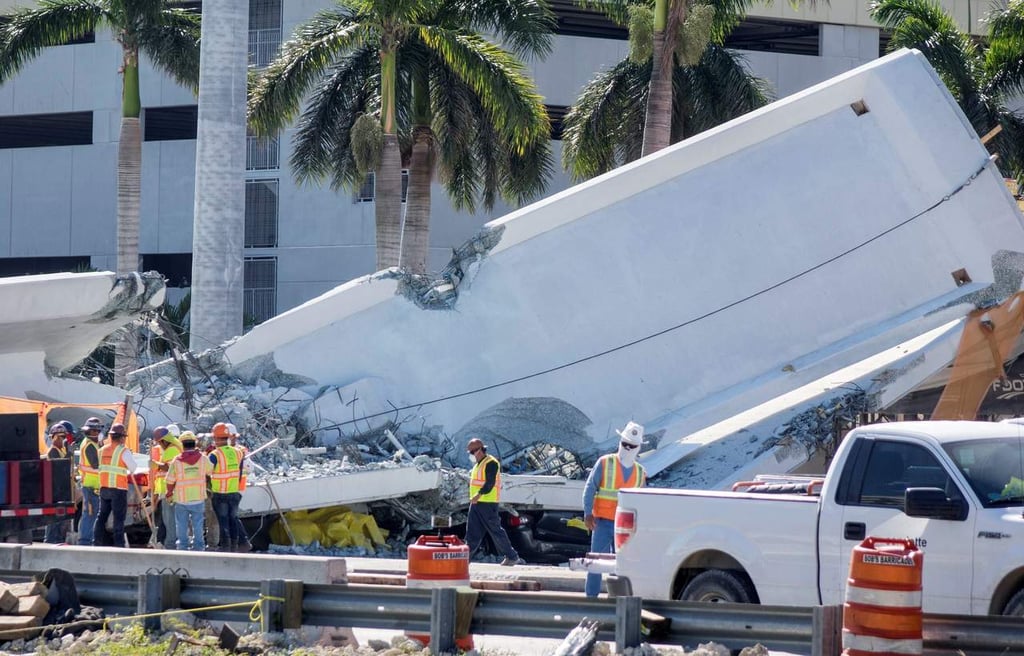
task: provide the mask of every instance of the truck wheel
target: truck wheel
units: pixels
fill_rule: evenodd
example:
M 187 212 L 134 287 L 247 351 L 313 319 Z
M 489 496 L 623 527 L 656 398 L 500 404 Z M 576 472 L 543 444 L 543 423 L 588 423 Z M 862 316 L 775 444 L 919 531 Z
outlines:
M 687 584 L 679 596 L 679 600 L 718 603 L 756 603 L 754 592 L 743 576 L 727 570 L 708 570 L 699 574 Z
M 1014 594 L 1003 608 L 1002 615 L 1007 616 L 1024 617 L 1024 589 L 1020 589 Z

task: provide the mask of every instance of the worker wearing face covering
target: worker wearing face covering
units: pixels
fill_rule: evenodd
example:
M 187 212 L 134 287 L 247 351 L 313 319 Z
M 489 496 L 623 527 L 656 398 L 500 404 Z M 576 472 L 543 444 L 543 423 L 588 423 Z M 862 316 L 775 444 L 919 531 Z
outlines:
M 598 459 L 587 480 L 583 496 L 584 521 L 591 534 L 591 553 L 614 553 L 614 522 L 617 505 L 618 489 L 643 486 L 647 480 L 645 470 L 636 460 L 643 438 L 643 426 L 631 421 L 622 429 L 615 432 L 621 437 L 616 454 L 607 454 Z M 597 573 L 588 573 L 585 586 L 586 597 L 597 597 L 601 587 L 601 575 Z

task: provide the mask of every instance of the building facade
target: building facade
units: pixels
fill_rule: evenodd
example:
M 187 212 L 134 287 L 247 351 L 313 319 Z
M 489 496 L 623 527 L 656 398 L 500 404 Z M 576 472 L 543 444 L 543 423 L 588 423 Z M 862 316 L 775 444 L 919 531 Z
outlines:
M 0 276 L 94 268 L 116 269 L 116 163 L 120 113 L 120 48 L 109 32 L 99 32 L 76 43 L 48 49 L 0 89 Z M 297 185 L 288 169 L 292 134 L 287 130 L 274 138 L 247 137 L 245 312 L 248 325 L 298 305 L 374 268 L 374 214 L 372 178 L 357 193 L 335 192 L 325 186 Z M 144 268 L 163 272 L 171 289 L 186 290 L 191 274 L 192 219 L 197 105 L 195 96 L 146 64 L 140 72 L 144 136 L 140 248 Z M 866 0 L 838 0 L 795 9 L 781 0 L 769 6 L 756 7 L 728 43 L 744 54 L 752 72 L 770 81 L 776 98 L 786 96 L 880 56 L 886 39 L 867 14 Z M 531 62 L 532 72 L 551 114 L 554 155 L 561 161 L 560 119 L 581 88 L 597 71 L 622 59 L 628 51 L 625 30 L 573 5 L 572 0 L 552 0 L 559 22 L 552 53 L 543 61 Z M 272 59 L 281 41 L 331 0 L 250 0 L 250 66 L 263 66 Z M 452 250 L 487 221 L 508 211 L 507 206 L 473 216 L 457 212 L 448 204 L 443 188 L 434 188 L 430 268 L 444 265 Z M 945 2 L 961 23 L 982 34 L 984 5 L 981 0 Z M 567 174 L 557 172 L 547 191 L 557 192 L 571 184 Z M 29 0 L 0 0 L 1 13 Z

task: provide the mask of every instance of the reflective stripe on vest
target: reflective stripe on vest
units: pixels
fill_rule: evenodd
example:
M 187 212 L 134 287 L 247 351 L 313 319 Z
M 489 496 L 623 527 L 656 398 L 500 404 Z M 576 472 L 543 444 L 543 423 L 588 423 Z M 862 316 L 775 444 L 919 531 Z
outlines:
M 92 454 L 91 461 L 99 464 L 99 458 L 98 447 L 96 443 L 86 438 L 81 449 L 79 469 L 82 479 L 82 487 L 98 490 L 100 486 L 99 469 L 89 466 L 87 462 L 86 453 L 91 450 Z
M 157 462 L 170 464 L 181 452 L 177 447 L 172 444 L 165 447 L 160 447 L 159 461 Z M 162 495 L 167 493 L 167 483 L 166 479 L 167 475 L 166 471 L 157 469 L 155 476 L 154 486 L 154 493 Z
M 128 468 L 123 458 L 125 447 L 121 445 L 108 444 L 100 450 L 99 482 L 101 488 L 113 488 L 128 491 Z
M 174 501 L 178 503 L 190 504 L 202 501 L 206 498 L 206 470 L 201 463 L 205 460 L 209 465 L 209 460 L 201 456 L 194 464 L 185 463 L 181 458 L 176 458 L 169 466 L 174 469 L 175 478 Z
M 486 465 L 490 462 L 494 462 L 498 468 L 494 485 L 490 492 L 481 495 L 478 501 L 485 502 L 496 503 L 500 501 L 501 480 L 501 469 L 500 462 L 494 457 L 486 454 L 472 469 L 469 485 L 469 494 L 471 498 L 476 495 L 485 484 Z
M 240 466 L 239 488 L 239 492 L 245 491 L 247 487 L 247 474 L 244 468 Z M 235 445 L 235 448 L 239 451 L 241 460 L 248 456 L 248 451 L 247 447 Z
M 627 487 L 642 487 L 646 480 L 645 471 L 640 463 L 635 463 L 629 479 L 624 479 L 622 469 L 616 454 L 608 454 L 600 458 L 598 462 L 602 467 L 602 476 L 595 496 L 592 514 L 596 517 L 614 521 L 617 502 L 618 490 Z
M 217 458 L 215 468 L 211 475 L 211 488 L 214 493 L 234 493 L 239 492 L 240 455 L 237 449 L 228 445 L 216 447 L 213 453 Z

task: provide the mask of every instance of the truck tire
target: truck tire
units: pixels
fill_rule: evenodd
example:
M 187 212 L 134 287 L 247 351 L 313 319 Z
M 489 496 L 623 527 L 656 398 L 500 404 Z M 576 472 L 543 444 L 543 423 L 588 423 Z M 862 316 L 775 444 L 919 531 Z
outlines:
M 732 571 L 712 569 L 702 572 L 692 579 L 684 588 L 679 596 L 679 600 L 718 603 L 756 603 L 756 596 L 751 586 L 742 574 L 738 574 Z
M 1016 592 L 1009 600 L 1004 607 L 1002 612 L 1002 616 L 1024 617 L 1024 588 Z

